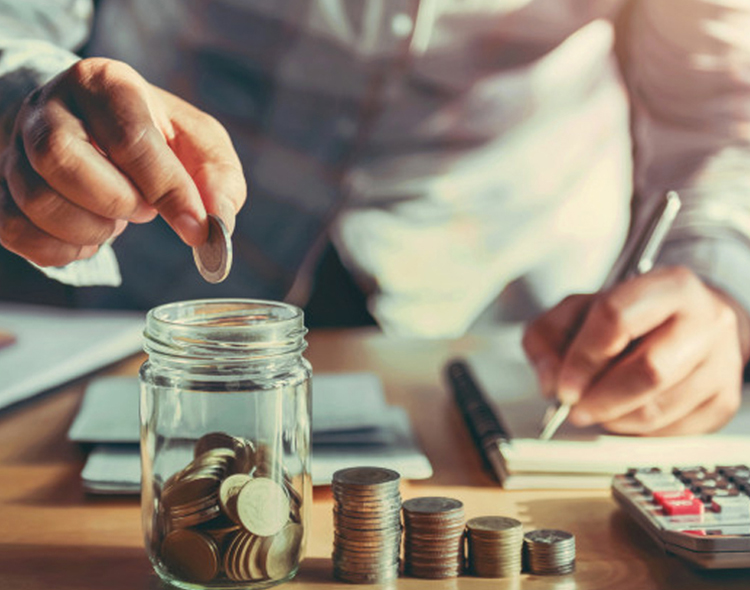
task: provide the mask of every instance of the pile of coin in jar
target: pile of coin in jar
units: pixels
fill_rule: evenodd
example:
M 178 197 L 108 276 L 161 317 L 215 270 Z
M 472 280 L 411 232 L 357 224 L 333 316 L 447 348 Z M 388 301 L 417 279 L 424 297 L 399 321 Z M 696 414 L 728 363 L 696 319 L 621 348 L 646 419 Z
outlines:
M 175 578 L 190 582 L 204 583 L 226 578 L 233 582 L 254 582 L 283 579 L 291 575 L 298 566 L 303 534 L 301 519 L 302 498 L 281 466 L 271 461 L 265 448 L 256 449 L 250 441 L 222 433 L 209 433 L 197 441 L 194 450 L 194 460 L 164 483 L 161 493 L 155 536 L 159 546 L 158 555 L 164 566 Z
M 463 569 L 464 561 L 463 541 L 464 537 L 464 506 L 459 500 L 443 497 L 418 497 L 403 502 L 404 532 L 404 573 L 416 577 L 437 579 L 455 577 L 459 575 Z
M 334 529 L 333 572 L 337 579 L 352 583 L 384 583 L 398 578 L 401 541 L 401 498 L 399 488 L 400 477 L 398 473 L 389 469 L 373 467 L 359 467 L 339 470 L 333 474 L 332 489 L 334 500 Z

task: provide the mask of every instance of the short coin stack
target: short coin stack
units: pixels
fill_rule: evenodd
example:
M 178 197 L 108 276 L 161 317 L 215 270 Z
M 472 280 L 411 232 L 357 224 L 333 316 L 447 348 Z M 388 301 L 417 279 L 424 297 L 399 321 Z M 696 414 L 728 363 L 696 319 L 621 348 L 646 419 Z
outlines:
M 539 529 L 527 533 L 524 537 L 524 551 L 527 562 L 527 568 L 530 573 L 540 575 L 560 575 L 573 572 L 575 568 L 575 536 L 565 531 L 546 529 Z
M 403 502 L 404 530 L 404 569 L 406 574 L 422 578 L 446 578 L 459 576 L 462 570 L 464 560 L 463 553 L 464 513 L 463 504 L 458 500 L 442 497 L 418 497 Z
M 497 516 L 484 516 L 471 519 L 467 523 L 468 567 L 470 573 L 476 576 L 490 578 L 517 576 L 521 572 L 523 536 L 522 523 L 516 519 Z
M 303 531 L 300 518 L 301 497 L 283 471 L 267 462 L 268 453 L 256 449 L 249 441 L 222 433 L 209 433 L 196 442 L 193 461 L 165 482 L 161 494 L 154 536 L 164 566 L 172 576 L 185 581 L 203 583 L 222 577 L 237 582 L 283 579 L 294 571 L 298 563 Z
M 401 534 L 400 512 L 401 498 L 399 489 L 400 477 L 398 473 L 389 469 L 372 467 L 358 467 L 336 471 L 333 476 L 332 489 L 334 500 L 334 528 L 333 573 L 337 579 L 352 583 L 380 583 L 390 581 L 398 577 Z

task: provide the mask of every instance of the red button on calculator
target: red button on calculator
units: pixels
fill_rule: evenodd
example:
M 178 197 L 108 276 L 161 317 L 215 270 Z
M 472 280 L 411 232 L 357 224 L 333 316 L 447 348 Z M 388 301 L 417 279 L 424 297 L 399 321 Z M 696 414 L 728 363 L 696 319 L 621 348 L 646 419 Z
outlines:
M 695 498 L 694 494 L 688 489 L 681 491 L 659 491 L 653 493 L 653 498 L 656 503 L 662 506 L 668 501 L 685 500 L 691 500 Z
M 668 515 L 702 515 L 704 512 L 704 504 L 699 500 L 694 498 L 689 499 L 665 500 L 663 504 L 664 512 Z

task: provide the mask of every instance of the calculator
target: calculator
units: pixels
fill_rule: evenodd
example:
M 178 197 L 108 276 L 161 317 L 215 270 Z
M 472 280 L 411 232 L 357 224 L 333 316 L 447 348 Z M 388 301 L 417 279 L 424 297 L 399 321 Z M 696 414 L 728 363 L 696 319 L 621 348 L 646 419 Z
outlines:
M 750 568 L 750 469 L 745 465 L 726 466 L 695 466 L 666 469 L 656 467 L 633 469 L 613 477 L 611 488 L 613 496 L 621 506 L 666 552 L 671 553 L 700 568 L 713 569 Z

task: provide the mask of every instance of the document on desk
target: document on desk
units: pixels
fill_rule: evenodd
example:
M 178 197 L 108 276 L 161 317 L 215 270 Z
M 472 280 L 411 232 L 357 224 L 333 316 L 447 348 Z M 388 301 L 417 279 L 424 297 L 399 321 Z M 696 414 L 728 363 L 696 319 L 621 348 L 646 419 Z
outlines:
M 333 474 L 338 469 L 366 464 L 394 468 L 406 479 L 423 479 L 432 476 L 432 467 L 416 443 L 408 416 L 403 408 L 387 405 L 381 380 L 373 373 L 343 373 L 339 374 L 316 374 L 313 378 L 312 480 L 314 485 L 329 485 Z M 95 444 L 82 473 L 83 483 L 87 490 L 97 493 L 137 493 L 140 484 L 139 439 L 139 389 L 137 377 L 105 377 L 94 380 L 87 389 L 79 411 L 68 433 L 68 438 L 76 442 Z M 243 432 L 244 413 L 238 411 L 222 417 L 222 422 L 216 429 Z M 200 432 L 182 434 L 199 438 L 208 427 L 204 424 Z M 356 392 L 356 404 L 351 404 L 352 392 Z M 236 425 L 229 424 L 228 419 L 237 419 Z M 186 456 L 182 466 L 191 458 Z
M 139 313 L 77 310 L 14 304 L 0 304 L 0 409 L 23 400 L 117 361 L 141 350 L 141 343 L 145 314 Z
M 736 417 L 721 431 L 712 435 L 669 437 L 637 437 L 609 435 L 598 427 L 578 428 L 565 423 L 551 441 L 538 440 L 539 425 L 549 403 L 539 393 L 534 373 L 524 356 L 520 345 L 522 328 L 509 328 L 499 335 L 496 345 L 484 351 L 470 355 L 466 359 L 475 377 L 509 432 L 510 441 L 500 446 L 509 475 L 502 484 L 507 489 L 608 488 L 613 474 L 624 472 L 628 467 L 655 466 L 667 467 L 692 464 L 732 464 L 747 463 L 750 457 L 750 392 L 745 392 L 743 403 Z

